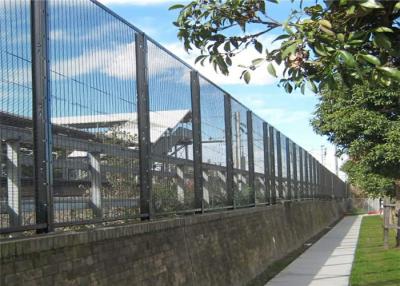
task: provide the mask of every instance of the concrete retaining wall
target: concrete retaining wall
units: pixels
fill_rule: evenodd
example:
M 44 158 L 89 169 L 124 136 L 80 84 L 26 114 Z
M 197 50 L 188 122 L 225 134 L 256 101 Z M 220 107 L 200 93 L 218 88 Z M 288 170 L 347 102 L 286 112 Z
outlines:
M 165 285 L 244 285 L 262 272 L 272 263 L 298 248 L 307 240 L 341 217 L 344 212 L 345 204 L 340 202 L 305 201 L 272 206 L 252 208 L 143 223 L 110 227 L 81 232 L 74 232 L 46 235 L 1 242 L 0 285 Z

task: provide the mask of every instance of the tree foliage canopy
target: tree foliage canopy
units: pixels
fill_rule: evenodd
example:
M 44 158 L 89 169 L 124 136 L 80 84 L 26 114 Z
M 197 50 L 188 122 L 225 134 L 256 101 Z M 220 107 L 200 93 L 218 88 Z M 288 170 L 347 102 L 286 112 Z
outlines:
M 329 140 L 338 146 L 340 152 L 348 154 L 351 159 L 345 164 L 344 168 L 353 184 L 357 185 L 369 193 L 376 193 L 383 190 L 394 196 L 396 180 L 400 180 L 400 85 L 395 83 L 388 87 L 372 87 L 368 84 L 356 85 L 350 88 L 344 87 L 335 90 L 325 89 L 321 92 L 320 102 L 316 110 L 312 125 L 317 133 L 328 136 Z
M 234 57 L 251 45 L 260 53 L 260 57 L 253 59 L 252 64 L 243 68 L 242 76 L 247 83 L 251 78 L 251 71 L 257 69 L 263 61 L 268 61 L 268 72 L 276 77 L 276 65 L 284 65 L 284 76 L 281 83 L 289 94 L 295 88 L 300 88 L 304 92 L 306 84 L 315 92 L 327 86 L 337 88 L 337 82 L 348 85 L 370 80 L 379 85 L 388 86 L 395 80 L 400 80 L 400 72 L 398 68 L 400 61 L 400 31 L 399 27 L 400 5 L 399 1 L 355 0 L 325 1 L 325 5 L 317 4 L 291 12 L 287 20 L 281 23 L 268 16 L 268 5 L 280 2 L 277 0 L 196 0 L 186 5 L 174 5 L 170 9 L 181 9 L 175 25 L 179 28 L 178 36 L 183 42 L 186 50 L 196 48 L 201 50 L 201 54 L 196 60 L 203 64 L 207 60 L 218 70 L 224 74 L 228 74 Z M 281 43 L 279 48 L 269 51 L 262 42 L 261 36 L 275 29 L 281 34 L 275 39 Z

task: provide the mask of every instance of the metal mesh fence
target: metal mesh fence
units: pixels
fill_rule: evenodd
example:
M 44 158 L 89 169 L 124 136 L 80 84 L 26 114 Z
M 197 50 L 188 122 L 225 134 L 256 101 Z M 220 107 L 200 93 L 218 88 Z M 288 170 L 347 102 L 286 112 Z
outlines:
M 174 213 L 208 211 L 224 208 L 246 207 L 297 199 L 339 199 L 346 196 L 346 184 L 316 161 L 311 155 L 253 113 L 213 83 L 196 73 L 186 64 L 116 14 L 94 1 L 76 0 L 20 1 L 4 0 L 0 2 L 0 136 L 0 233 L 34 229 L 50 231 L 55 227 L 101 222 Z M 37 62 L 46 67 L 43 71 L 35 66 Z M 41 105 L 40 99 L 49 104 Z M 44 83 L 40 87 L 32 83 Z M 48 126 L 49 132 L 41 132 Z M 41 52 L 46 60 L 39 58 Z
M 193 153 L 192 114 L 190 80 L 190 69 L 168 53 L 155 43 L 147 40 L 148 56 L 148 69 L 150 112 L 150 133 L 152 148 L 152 162 L 153 180 L 152 184 L 153 196 L 153 206 L 156 213 L 172 212 L 194 208 Z
M 5 0 L 0 2 L 0 120 L 0 135 L 1 139 L 0 148 L 0 228 L 16 227 L 35 224 L 35 202 L 33 184 L 33 155 L 32 92 L 31 69 L 30 22 L 30 1 L 19 1 Z
M 135 31 L 90 1 L 76 0 L 74 1 L 49 1 L 49 13 L 51 108 L 54 166 L 53 171 L 54 219 L 55 223 L 63 223 L 132 217 L 138 214 L 138 163 L 137 146 L 138 138 L 135 78 Z
M 235 201 L 238 206 L 244 206 L 252 204 L 251 197 L 251 190 L 249 182 L 249 168 L 248 164 L 249 160 L 248 147 L 247 110 L 245 107 L 235 100 L 231 100 L 231 108 L 232 112 L 231 116 L 232 136 L 233 161 L 234 175 L 234 187 Z
M 254 184 L 256 197 L 256 203 L 265 203 L 269 202 L 269 188 L 266 183 L 265 165 L 264 154 L 265 140 L 267 143 L 269 139 L 264 132 L 264 121 L 254 114 L 252 117 L 253 123 L 253 139 L 254 161 L 254 171 L 255 175 L 254 180 L 255 180 Z M 266 149 L 265 152 L 269 152 Z
M 201 120 L 201 136 L 203 180 L 203 196 L 206 209 L 212 209 L 221 208 L 229 206 L 228 197 L 226 186 L 226 143 L 226 136 L 224 112 L 224 93 L 217 87 L 202 77 L 200 77 L 200 94 L 201 98 L 200 102 Z

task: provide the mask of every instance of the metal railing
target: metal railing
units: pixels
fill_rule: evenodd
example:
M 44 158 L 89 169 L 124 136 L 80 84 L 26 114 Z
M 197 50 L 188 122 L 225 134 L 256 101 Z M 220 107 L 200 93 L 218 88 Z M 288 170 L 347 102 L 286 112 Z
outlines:
M 87 0 L 49 1 L 0 0 L 0 50 L 1 54 L 0 109 L 1 162 L 0 177 L 0 233 L 32 230 L 48 232 L 57 227 L 136 218 L 147 219 L 166 214 L 193 213 L 270 204 L 290 200 L 319 199 L 341 199 L 347 196 L 345 183 L 325 168 L 312 156 L 206 78 L 126 21 L 99 3 Z

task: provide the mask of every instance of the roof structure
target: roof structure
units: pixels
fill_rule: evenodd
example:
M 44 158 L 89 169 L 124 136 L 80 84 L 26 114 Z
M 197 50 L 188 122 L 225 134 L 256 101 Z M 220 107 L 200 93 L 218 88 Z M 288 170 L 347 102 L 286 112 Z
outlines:
M 116 114 L 91 115 L 60 117 L 53 117 L 51 121 L 53 124 L 71 127 L 79 129 L 104 128 L 113 128 L 121 134 L 121 139 L 127 135 L 131 136 L 133 138 L 137 138 L 138 134 L 138 118 L 137 113 L 118 113 Z M 150 134 L 151 142 L 153 143 L 157 142 L 166 131 L 174 129 L 180 123 L 186 122 L 191 115 L 191 110 L 168 110 L 166 111 L 150 111 Z

